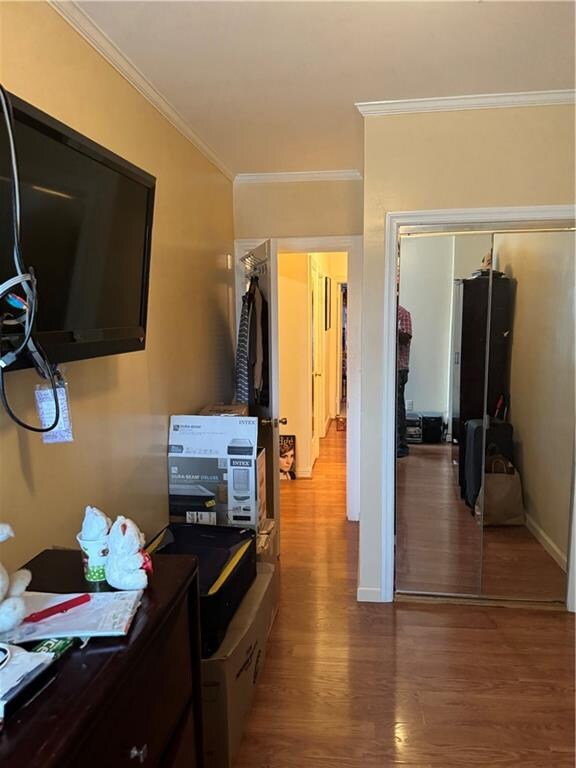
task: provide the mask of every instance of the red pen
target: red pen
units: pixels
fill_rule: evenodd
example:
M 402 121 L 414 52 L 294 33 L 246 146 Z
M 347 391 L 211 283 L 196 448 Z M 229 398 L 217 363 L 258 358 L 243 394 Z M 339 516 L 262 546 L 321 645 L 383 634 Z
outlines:
M 86 603 L 90 601 L 91 597 L 89 594 L 84 594 L 37 612 L 31 614 L 22 620 L 26 623 L 38 622 L 57 614 L 66 612 L 71 609 Z

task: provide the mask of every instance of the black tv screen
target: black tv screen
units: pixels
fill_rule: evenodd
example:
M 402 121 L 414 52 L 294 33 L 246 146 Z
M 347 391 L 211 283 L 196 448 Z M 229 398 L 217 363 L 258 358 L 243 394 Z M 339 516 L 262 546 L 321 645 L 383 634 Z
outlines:
M 21 249 L 24 266 L 34 268 L 38 287 L 38 307 L 35 337 L 53 363 L 141 349 L 145 346 L 150 248 L 155 181 L 152 176 L 15 97 L 11 96 L 15 122 L 15 137 L 21 193 Z M 0 123 L 0 283 L 14 275 L 12 248 L 10 181 L 10 160 L 6 127 Z

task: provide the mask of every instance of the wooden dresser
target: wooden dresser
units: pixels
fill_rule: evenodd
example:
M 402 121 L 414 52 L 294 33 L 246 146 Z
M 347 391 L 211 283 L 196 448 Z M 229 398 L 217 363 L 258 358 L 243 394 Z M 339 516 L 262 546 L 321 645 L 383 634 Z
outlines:
M 92 639 L 84 649 L 76 648 L 53 665 L 44 689 L 34 699 L 7 718 L 0 736 L 0 766 L 6 768 L 134 768 L 138 766 L 168 768 L 202 768 L 202 729 L 198 589 L 198 567 L 195 557 L 184 555 L 153 558 L 154 571 L 127 638 Z M 27 564 L 34 575 L 30 590 L 58 592 L 87 592 L 91 587 L 83 579 L 80 552 L 46 550 Z

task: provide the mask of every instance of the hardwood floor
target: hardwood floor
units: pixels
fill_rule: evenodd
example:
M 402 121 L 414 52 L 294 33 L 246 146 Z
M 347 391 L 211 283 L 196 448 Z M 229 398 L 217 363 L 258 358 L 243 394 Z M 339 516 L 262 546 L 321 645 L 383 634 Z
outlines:
M 410 456 L 397 461 L 397 546 L 396 583 L 399 590 L 450 593 L 564 602 L 566 589 L 566 575 L 525 526 L 505 527 L 501 526 L 481 528 L 460 497 L 456 468 L 452 463 L 450 447 L 445 445 L 410 445 Z
M 281 600 L 251 718 L 234 768 L 442 768 L 485 767 L 564 768 L 574 767 L 574 617 L 556 611 L 443 604 L 362 604 L 356 602 L 358 526 L 345 520 L 344 434 L 332 428 L 323 444 L 314 479 L 282 483 L 282 515 Z
M 396 589 L 420 592 L 455 593 L 477 595 L 481 587 L 482 545 L 482 530 L 460 497 L 455 466 L 451 465 L 450 448 L 442 445 L 410 445 L 410 456 L 397 460 L 397 516 Z

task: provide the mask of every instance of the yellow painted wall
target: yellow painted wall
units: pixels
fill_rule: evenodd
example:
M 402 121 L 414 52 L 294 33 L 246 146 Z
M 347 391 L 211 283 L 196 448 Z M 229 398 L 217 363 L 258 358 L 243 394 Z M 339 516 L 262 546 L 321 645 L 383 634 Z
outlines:
M 72 545 L 86 504 L 100 505 L 110 516 L 122 513 L 133 516 L 149 535 L 167 523 L 166 450 L 168 414 L 191 411 L 206 403 L 231 396 L 232 353 L 227 313 L 232 285 L 225 256 L 233 250 L 232 184 L 186 140 L 46 3 L 1 3 L 0 78 L 9 90 L 156 176 L 157 182 L 146 351 L 67 364 L 75 442 L 69 445 L 43 446 L 40 436 L 24 433 L 0 413 L 0 520 L 12 523 L 17 538 L 2 546 L 1 559 L 12 568 L 48 545 Z M 17 372 L 7 375 L 9 394 L 18 413 L 33 420 L 33 388 L 39 379 L 32 372 Z
M 328 253 L 280 253 L 278 259 L 279 288 L 278 293 L 278 311 L 280 363 L 280 416 L 288 418 L 288 425 L 281 425 L 281 434 L 296 434 L 296 469 L 298 477 L 309 477 L 312 469 L 312 422 L 311 381 L 312 374 L 311 323 L 311 291 L 309 261 L 314 259 L 320 276 L 332 278 L 331 302 L 332 314 L 332 328 L 326 332 L 322 326 L 323 342 L 323 352 L 321 366 L 324 400 L 322 419 L 324 425 L 337 415 L 334 406 L 336 399 L 337 353 L 338 332 L 337 327 L 337 312 L 338 280 L 345 282 L 347 277 L 347 254 L 343 252 Z
M 362 311 L 362 346 L 365 363 L 363 373 L 361 430 L 362 436 L 361 461 L 360 588 L 377 595 L 381 585 L 381 551 L 382 485 L 381 480 L 383 420 L 382 397 L 383 350 L 382 345 L 385 256 L 384 241 L 386 212 L 427 209 L 564 204 L 574 202 L 574 109 L 570 106 L 513 108 L 374 117 L 365 119 L 364 228 L 364 261 Z
M 318 182 L 246 183 L 236 184 L 234 188 L 234 217 L 236 238 L 269 237 L 304 237 L 361 234 L 363 229 L 363 181 L 322 181 Z
M 515 297 L 512 335 L 510 377 L 510 420 L 514 428 L 515 460 L 522 478 L 524 502 L 528 518 L 551 543 L 561 562 L 566 563 L 568 545 L 572 482 L 574 467 L 575 349 L 575 233 L 557 233 L 531 233 L 495 235 L 494 247 L 499 259 L 499 268 L 515 281 Z
M 332 324 L 329 334 L 329 355 L 327 360 L 328 376 L 328 389 L 327 394 L 329 406 L 329 415 L 332 420 L 338 415 L 340 410 L 338 400 L 338 386 L 341 375 L 341 331 L 339 309 L 340 294 L 341 290 L 340 284 L 348 282 L 348 253 L 339 252 L 330 254 L 330 275 L 332 282 L 331 310 L 332 314 Z
M 345 252 L 335 252 L 330 254 L 330 268 L 335 278 L 341 275 L 344 279 L 347 279 L 348 262 L 348 254 Z
M 313 254 L 317 261 L 320 274 L 324 277 L 329 277 L 331 281 L 330 303 L 331 311 L 331 327 L 324 331 L 323 344 L 323 363 L 322 372 L 324 388 L 324 406 L 323 423 L 325 428 L 329 427 L 330 420 L 335 418 L 339 414 L 336 405 L 336 397 L 338 370 L 338 347 L 340 335 L 338 325 L 338 307 L 339 283 L 347 282 L 348 256 L 346 252 L 327 252 Z
M 308 253 L 280 253 L 278 257 L 278 312 L 280 379 L 280 416 L 288 420 L 287 425 L 281 425 L 281 434 L 294 434 L 296 438 L 296 476 L 302 476 L 302 472 L 309 476 L 311 465 L 311 350 L 310 295 Z

